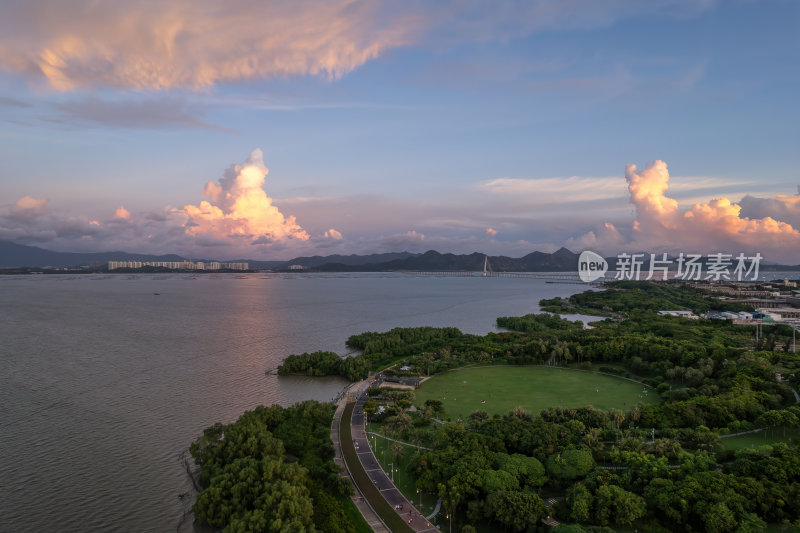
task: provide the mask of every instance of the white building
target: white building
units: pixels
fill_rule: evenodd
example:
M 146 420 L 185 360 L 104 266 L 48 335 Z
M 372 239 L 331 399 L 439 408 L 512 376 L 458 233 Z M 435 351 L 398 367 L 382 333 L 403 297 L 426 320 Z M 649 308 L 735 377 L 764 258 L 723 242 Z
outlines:
M 696 319 L 699 317 L 690 310 L 664 310 L 657 313 L 661 316 L 675 316 L 685 318 Z
M 782 307 L 777 308 L 769 309 L 769 314 L 774 317 L 777 320 L 796 319 L 800 319 L 800 309 L 796 308 Z
M 169 262 L 147 261 L 108 261 L 108 271 L 119 269 L 140 269 L 144 267 L 149 267 L 164 268 L 172 270 L 219 270 L 223 269 L 244 271 L 249 269 L 249 264 L 245 262 L 233 263 L 222 263 L 214 261 L 209 263 L 188 261 Z

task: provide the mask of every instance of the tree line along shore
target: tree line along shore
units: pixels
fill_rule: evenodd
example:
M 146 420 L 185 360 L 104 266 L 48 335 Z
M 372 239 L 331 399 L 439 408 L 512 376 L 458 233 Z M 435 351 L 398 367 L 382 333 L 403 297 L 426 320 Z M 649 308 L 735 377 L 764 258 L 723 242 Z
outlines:
M 543 365 L 617 375 L 644 384 L 649 401 L 631 401 L 623 407 L 563 406 L 560 402 L 533 412 L 520 407 L 494 413 L 478 408 L 467 415 L 451 413 L 454 405 L 430 395 L 422 402 L 410 391 L 392 390 L 388 380 L 381 389 L 372 389 L 364 411 L 370 413 L 372 430 L 407 444 L 392 448 L 407 490 L 419 490 L 441 502 L 456 531 L 607 531 L 611 528 L 661 532 L 674 531 L 741 532 L 800 528 L 800 450 L 797 443 L 800 409 L 793 391 L 799 386 L 800 356 L 791 351 L 792 328 L 778 324 L 765 327 L 756 341 L 755 326 L 739 326 L 726 321 L 660 316 L 658 310 L 673 309 L 746 311 L 745 307 L 714 298 L 687 283 L 619 282 L 600 290 L 541 302 L 544 310 L 567 312 L 577 309 L 607 316 L 589 327 L 551 313 L 499 318 L 496 323 L 506 331 L 484 335 L 467 335 L 454 328 L 397 328 L 387 332 L 353 335 L 346 344 L 360 353 L 344 359 L 329 351 L 288 356 L 278 374 L 339 375 L 355 382 L 378 370 L 389 380 L 436 375 L 448 370 L 477 366 L 520 366 Z M 360 531 L 363 526 L 348 507 L 349 482 L 341 480 L 327 450 L 333 405 L 310 402 L 284 409 L 273 406 L 246 413 L 234 425 L 213 425 L 191 448 L 202 469 L 201 487 L 195 508 L 198 521 L 230 531 Z M 745 446 L 726 445 L 740 438 L 726 436 L 756 430 Z M 552 516 L 563 524 L 551 529 L 542 522 Z M 422 386 L 436 388 L 436 377 Z

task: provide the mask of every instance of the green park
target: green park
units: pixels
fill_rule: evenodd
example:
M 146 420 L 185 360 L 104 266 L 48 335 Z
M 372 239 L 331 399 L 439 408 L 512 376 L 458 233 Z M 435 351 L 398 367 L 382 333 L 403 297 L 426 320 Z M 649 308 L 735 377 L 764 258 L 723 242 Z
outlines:
M 474 411 L 486 411 L 489 415 L 503 414 L 518 406 L 535 414 L 549 407 L 582 407 L 590 405 L 598 409 L 616 408 L 626 410 L 636 405 L 659 402 L 661 397 L 650 392 L 644 384 L 619 377 L 586 371 L 545 366 L 481 366 L 464 368 L 441 373 L 423 382 L 421 388 L 416 391 L 416 405 L 423 405 L 426 400 L 438 400 L 442 402 L 446 417 L 464 419 Z
M 743 304 L 718 299 L 686 283 L 608 283 L 605 290 L 539 302 L 548 313 L 496 319 L 500 332 L 472 336 L 455 328 L 414 327 L 352 335 L 346 345 L 358 354 L 344 358 L 330 351 L 287 356 L 278 374 L 339 375 L 353 381 L 383 377 L 382 386 L 367 389 L 363 409 L 368 418 L 369 443 L 381 465 L 399 487 L 441 530 L 471 532 L 535 532 L 554 525 L 552 533 L 579 533 L 699 531 L 725 533 L 792 531 L 800 527 L 800 400 L 800 356 L 789 349 L 794 333 L 787 325 L 775 325 L 757 335 L 755 327 L 714 319 L 691 320 L 658 314 L 661 309 L 691 309 L 697 316 L 708 310 L 743 311 Z M 288 408 L 257 408 L 232 425 L 209 427 L 190 450 L 202 469 L 200 494 L 193 509 L 200 522 L 229 532 L 266 531 L 275 524 L 315 528 L 320 531 L 361 531 L 364 524 L 355 524 L 349 486 L 333 463 L 329 436 L 333 405 L 307 403 Z M 586 309 L 608 317 L 587 328 L 556 313 Z M 390 522 L 395 513 L 380 506 L 380 494 L 361 491 Z M 357 484 L 373 489 L 355 464 L 347 460 Z M 351 436 L 342 435 L 344 457 L 355 457 Z M 392 388 L 392 384 L 419 380 L 420 388 Z M 266 503 L 291 501 L 288 507 Z

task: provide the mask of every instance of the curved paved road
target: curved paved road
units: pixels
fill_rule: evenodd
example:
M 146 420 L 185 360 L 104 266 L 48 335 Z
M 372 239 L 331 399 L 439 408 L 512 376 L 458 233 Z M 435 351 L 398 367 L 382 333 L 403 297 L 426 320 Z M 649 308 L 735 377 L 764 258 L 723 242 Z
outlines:
M 438 532 L 437 528 L 431 523 L 408 501 L 383 470 L 374 455 L 369 445 L 364 423 L 363 405 L 366 399 L 366 395 L 360 394 L 354 408 L 351 423 L 351 429 L 352 435 L 359 459 L 363 467 L 383 496 L 388 502 L 417 533 L 422 532 L 431 533 Z
M 341 475 L 350 479 L 354 487 L 354 494 L 351 498 L 357 508 L 373 531 L 377 533 L 391 533 L 391 531 L 383 522 L 364 497 L 355 481 L 351 475 L 342 454 L 339 429 L 347 398 L 347 392 L 346 390 L 341 399 L 337 403 L 337 408 L 333 418 L 331 430 L 331 435 L 335 456 L 333 461 L 343 469 Z M 356 389 L 359 384 L 355 384 L 351 388 Z

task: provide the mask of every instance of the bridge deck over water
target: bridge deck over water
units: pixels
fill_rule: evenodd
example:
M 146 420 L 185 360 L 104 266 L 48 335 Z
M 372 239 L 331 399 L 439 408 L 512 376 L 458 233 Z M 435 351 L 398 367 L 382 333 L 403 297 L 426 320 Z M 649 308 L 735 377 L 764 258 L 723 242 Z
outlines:
M 603 282 L 599 280 L 591 283 L 584 283 L 576 273 L 542 272 L 496 272 L 468 271 L 446 271 L 398 271 L 404 274 L 419 276 L 444 277 L 473 277 L 502 278 L 520 278 L 541 279 L 559 282 L 598 285 Z

